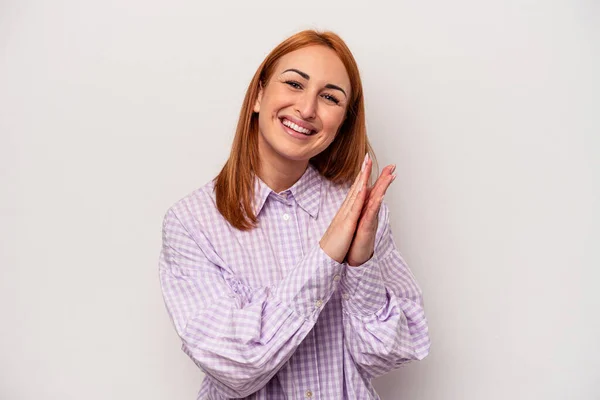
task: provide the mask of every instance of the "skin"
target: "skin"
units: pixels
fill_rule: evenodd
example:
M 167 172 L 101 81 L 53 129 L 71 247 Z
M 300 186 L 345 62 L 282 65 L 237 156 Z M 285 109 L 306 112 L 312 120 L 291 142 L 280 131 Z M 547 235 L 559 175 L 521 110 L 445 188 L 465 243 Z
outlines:
M 271 78 L 260 91 L 253 110 L 259 114 L 259 156 L 261 164 L 257 175 L 269 186 L 278 193 L 292 186 L 305 172 L 310 159 L 327 148 L 335 138 L 345 118 L 351 87 L 347 72 L 342 62 L 333 50 L 323 46 L 310 46 L 287 54 L 280 59 Z M 389 165 L 385 167 L 372 188 L 366 187 L 372 166 L 371 160 L 366 156 L 361 173 L 357 176 L 343 203 L 320 242 L 320 246 L 327 255 L 339 262 L 345 261 L 351 266 L 358 266 L 370 259 L 373 253 L 380 205 L 387 189 L 395 177 L 393 173 L 395 166 Z M 313 135 L 301 138 L 293 137 L 281 122 L 286 119 L 292 120 L 298 124 L 310 129 Z
M 354 201 L 350 206 L 349 217 L 347 223 L 352 222 L 353 224 L 348 230 L 354 229 L 355 233 L 348 252 L 346 256 L 346 261 L 349 266 L 359 266 L 370 259 L 374 252 L 375 238 L 378 225 L 378 214 L 385 194 L 388 188 L 395 178 L 395 165 L 389 165 L 384 168 L 380 176 L 373 186 L 369 188 L 367 185 L 367 180 L 371 173 L 372 161 L 367 158 L 364 170 L 358 176 L 358 188 L 351 189 L 350 192 L 354 190 L 358 192 Z M 353 209 L 360 209 L 360 214 L 357 219 Z M 346 212 L 343 204 L 338 214 Z M 329 239 L 328 233 L 329 228 L 321 242 L 325 239 Z M 333 232 L 334 238 L 337 233 Z

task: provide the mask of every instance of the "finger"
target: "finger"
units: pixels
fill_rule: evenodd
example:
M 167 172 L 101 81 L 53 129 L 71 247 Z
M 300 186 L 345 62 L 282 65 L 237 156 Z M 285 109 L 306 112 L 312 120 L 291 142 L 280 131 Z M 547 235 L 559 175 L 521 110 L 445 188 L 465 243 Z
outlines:
M 390 165 L 385 167 L 377 181 L 373 187 L 373 189 L 371 192 L 371 197 L 380 197 L 384 196 L 387 190 L 391 183 L 395 178 L 395 174 L 392 173 L 395 171 L 395 165 Z
M 361 177 L 357 184 L 352 193 L 349 197 L 343 214 L 348 223 L 352 224 L 355 226 L 359 219 L 360 213 L 364 203 L 366 199 L 366 195 L 365 184 L 367 177 L 371 170 L 370 165 L 371 161 L 367 160 L 364 168 L 361 174 Z
M 370 197 L 375 196 L 380 196 L 382 192 L 382 186 L 388 185 L 388 180 L 392 172 L 394 171 L 395 167 L 394 165 L 386 166 L 369 192 L 369 197 L 367 198 L 367 202 Z
M 357 175 L 344 200 L 341 206 L 340 205 L 340 209 L 342 209 L 347 206 L 354 193 L 358 188 L 359 183 L 364 173 L 365 165 L 367 161 L 367 159 L 368 153 L 367 153 L 364 160 L 363 161 L 363 165 L 361 166 L 361 170 Z
M 361 167 L 361 171 L 357 175 L 353 184 L 347 194 L 345 199 L 340 208 L 341 214 L 346 218 L 354 201 L 361 187 L 361 183 L 364 178 L 366 172 L 368 160 L 368 153 L 367 153 Z
M 379 210 L 385 194 L 392 181 L 395 179 L 395 175 L 393 174 L 394 166 L 387 166 L 376 183 L 371 190 L 360 217 L 359 226 L 360 230 L 369 230 L 376 229 L 378 218 Z
M 365 166 L 362 177 L 357 186 L 358 186 L 350 200 L 350 208 L 349 217 L 358 220 L 362 211 L 363 206 L 366 199 L 367 189 L 367 182 L 372 170 L 372 161 L 369 157 Z
M 385 184 L 386 181 L 388 176 L 392 175 L 395 170 L 396 166 L 392 164 L 385 166 L 373 187 L 376 193 L 378 191 L 380 186 L 384 184 Z
M 377 230 L 379 217 L 379 213 L 381 205 L 383 198 L 379 198 L 370 200 L 369 205 L 365 208 L 362 216 L 357 227 L 357 232 L 368 235 L 375 233 Z
M 364 214 L 360 222 L 360 229 L 368 231 L 375 231 L 377 227 L 379 211 L 382 203 L 383 197 L 369 199 L 368 205 L 365 209 Z

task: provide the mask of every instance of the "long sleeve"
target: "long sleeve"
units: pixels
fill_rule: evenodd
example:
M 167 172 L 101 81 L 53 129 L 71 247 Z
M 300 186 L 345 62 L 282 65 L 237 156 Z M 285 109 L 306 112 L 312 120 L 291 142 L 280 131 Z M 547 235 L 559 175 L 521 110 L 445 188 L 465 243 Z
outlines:
M 357 267 L 345 266 L 346 271 L 341 282 L 345 344 L 354 361 L 370 379 L 379 376 L 411 360 L 421 360 L 428 354 L 430 345 L 427 322 L 424 312 L 422 293 L 412 273 L 395 245 L 389 223 L 389 211 L 387 205 L 383 202 L 379 215 L 379 226 L 376 238 L 376 246 L 373 257 L 365 263 Z
M 224 279 L 221 268 L 206 256 L 213 250 L 205 235 L 196 228 L 186 227 L 171 208 L 163 219 L 163 243 L 159 261 L 159 275 L 162 292 L 167 309 L 177 332 L 182 341 L 182 348 L 211 380 L 220 394 L 226 397 L 245 397 L 262 388 L 286 362 L 314 326 L 321 311 L 336 289 L 331 283 L 334 276 L 341 273 L 343 266 L 327 256 L 317 243 L 305 256 L 276 286 L 252 288 Z

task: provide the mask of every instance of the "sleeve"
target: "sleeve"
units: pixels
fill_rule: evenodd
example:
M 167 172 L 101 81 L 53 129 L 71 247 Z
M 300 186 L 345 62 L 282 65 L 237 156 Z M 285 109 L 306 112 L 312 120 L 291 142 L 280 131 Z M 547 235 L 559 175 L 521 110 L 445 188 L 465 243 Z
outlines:
M 162 247 L 159 260 L 159 277 L 163 296 L 168 313 L 177 332 L 182 341 L 182 349 L 210 379 L 219 393 L 226 397 L 246 397 L 262 388 L 288 360 L 315 324 L 323 307 L 333 294 L 336 287 L 330 284 L 334 275 L 342 273 L 343 265 L 330 258 L 318 244 L 308 252 L 303 259 L 278 285 L 253 289 L 225 280 L 219 266 L 209 260 L 205 248 L 208 244 L 204 235 L 195 231 L 191 234 L 171 208 L 163 218 Z
M 345 272 L 340 283 L 342 295 L 343 320 L 345 344 L 354 361 L 368 378 L 380 376 L 407 362 L 425 358 L 429 352 L 430 344 L 427 321 L 424 312 L 422 293 L 414 277 L 397 248 L 394 241 L 389 223 L 389 211 L 386 204 L 382 203 L 379 216 L 379 224 L 374 254 L 370 260 L 357 267 L 345 266 Z

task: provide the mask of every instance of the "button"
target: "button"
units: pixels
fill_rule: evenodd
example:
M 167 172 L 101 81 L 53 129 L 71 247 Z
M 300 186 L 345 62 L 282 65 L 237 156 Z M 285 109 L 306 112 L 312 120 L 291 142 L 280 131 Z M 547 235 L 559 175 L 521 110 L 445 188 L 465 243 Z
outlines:
M 313 394 L 311 390 L 307 390 L 305 394 L 306 397 L 308 398 L 312 398 Z
M 333 278 L 333 280 L 337 282 L 340 281 L 341 278 L 339 274 L 336 274 Z
M 344 300 L 348 300 L 349 299 L 349 295 L 347 293 L 343 293 L 342 297 L 343 297 Z
M 290 219 L 290 218 L 289 214 L 285 213 L 286 214 L 283 214 L 282 218 L 286 221 Z
M 318 300 L 315 302 L 315 306 L 318 308 L 322 306 L 323 305 L 323 301 L 322 300 Z

